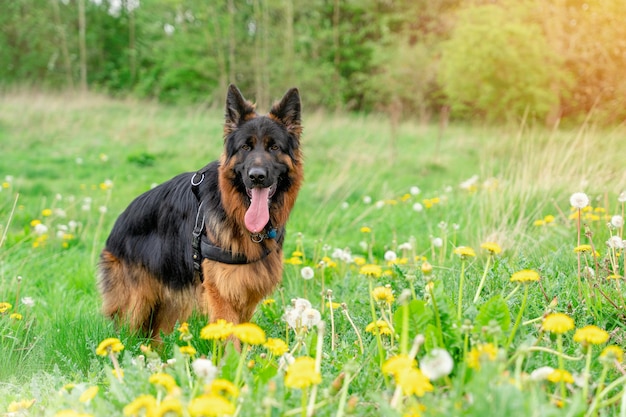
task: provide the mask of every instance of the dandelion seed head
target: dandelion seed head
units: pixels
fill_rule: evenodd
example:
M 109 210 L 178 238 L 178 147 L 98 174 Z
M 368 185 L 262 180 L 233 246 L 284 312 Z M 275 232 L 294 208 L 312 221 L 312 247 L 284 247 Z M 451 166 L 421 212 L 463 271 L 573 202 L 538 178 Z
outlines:
M 301 277 L 305 280 L 309 280 L 313 278 L 314 276 L 314 269 L 308 266 L 303 268 L 302 268 L 300 272 L 301 272 Z
M 213 364 L 212 360 L 207 359 L 203 358 L 199 358 L 192 361 L 191 364 L 194 373 L 206 383 L 210 383 L 217 375 L 219 369 Z
M 421 191 L 419 187 L 415 186 L 411 186 L 413 187 L 410 187 L 410 191 L 409 191 L 411 195 L 416 195 L 420 194 Z
M 431 242 L 433 246 L 438 248 L 443 246 L 443 239 L 439 237 L 436 237 L 432 238 Z
M 572 194 L 570 198 L 570 205 L 575 208 L 580 209 L 582 209 L 588 206 L 589 206 L 590 202 L 589 198 L 585 193 L 581 192 L 577 192 L 577 193 Z
M 555 369 L 549 366 L 544 366 L 539 368 L 538 368 L 531 372 L 530 376 L 530 380 L 535 381 L 542 381 L 547 380 L 548 377 L 554 370 Z
M 420 360 L 420 368 L 425 375 L 432 381 L 439 379 L 448 375 L 453 371 L 454 362 L 447 350 L 439 348 L 433 348 L 426 356 Z
M 624 225 L 624 218 L 620 215 L 615 215 L 611 217 L 610 223 L 614 228 L 619 229 L 623 227 Z
M 626 191 L 622 191 L 619 195 L 617 199 L 619 203 L 625 203 L 626 201 Z
M 397 259 L 397 255 L 394 251 L 390 250 L 387 250 L 384 255 L 384 259 L 389 262 L 392 262 L 396 260 Z
M 362 200 L 364 204 L 368 205 L 371 204 L 372 200 L 373 199 L 369 196 L 364 196 Z
M 609 248 L 616 249 L 623 249 L 624 247 L 624 242 L 620 236 L 613 236 L 608 239 L 606 243 Z

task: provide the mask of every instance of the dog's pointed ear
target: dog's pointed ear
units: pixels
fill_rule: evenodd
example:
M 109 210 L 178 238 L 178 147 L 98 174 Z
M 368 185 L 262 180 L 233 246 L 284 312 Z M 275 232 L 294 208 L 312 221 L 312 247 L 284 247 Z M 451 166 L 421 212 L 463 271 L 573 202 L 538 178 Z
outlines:
M 270 117 L 284 125 L 290 133 L 294 134 L 298 139 L 302 131 L 301 120 L 301 104 L 299 92 L 298 88 L 293 88 L 288 90 L 281 100 L 275 104 L 270 111 Z
M 244 121 L 256 115 L 254 105 L 245 99 L 237 87 L 233 84 L 229 85 L 226 101 L 224 132 L 227 135 L 238 128 L 239 125 Z

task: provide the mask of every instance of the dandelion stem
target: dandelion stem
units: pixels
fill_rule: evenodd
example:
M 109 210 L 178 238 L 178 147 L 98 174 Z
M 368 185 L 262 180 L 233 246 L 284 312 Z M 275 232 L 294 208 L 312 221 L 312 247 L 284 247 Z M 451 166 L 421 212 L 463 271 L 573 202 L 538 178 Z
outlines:
M 582 293 L 581 270 L 581 253 L 577 251 L 577 266 L 578 264 L 577 272 L 578 292 L 579 298 L 582 298 Z M 577 246 L 580 246 L 581 234 L 581 210 L 579 207 L 578 211 L 577 222 Z
M 561 354 L 557 356 L 559 369 L 562 373 L 564 370 L 564 359 L 562 355 L 563 351 L 563 345 L 562 334 L 558 332 L 557 337 L 557 350 Z M 561 400 L 565 402 L 566 394 L 565 380 L 562 377 L 560 382 Z
M 474 300 L 473 298 L 473 303 L 476 303 L 478 300 L 483 287 L 486 281 L 486 279 L 489 268 L 492 256 L 491 253 L 487 260 L 483 274 L 475 295 Z
M 122 372 L 116 357 L 114 353 L 111 349 L 112 348 L 107 348 L 108 350 L 109 356 L 112 362 L 113 366 L 115 370 L 115 374 L 118 380 L 118 381 L 122 382 Z
M 603 385 L 599 385 L 598 388 L 597 393 L 585 417 L 590 416 L 597 414 L 597 409 L 600 404 L 600 400 L 615 388 L 626 383 L 626 374 L 615 380 L 605 388 L 601 390 L 602 386 Z M 603 370 L 603 374 L 605 374 L 604 369 Z
M 13 205 L 6 224 L 1 238 L 0 239 L 0 248 L 1 248 L 6 240 L 7 234 L 8 234 L 9 226 L 11 222 L 16 209 L 19 196 L 19 194 L 16 194 Z
M 380 333 L 380 330 L 378 326 L 375 326 L 375 332 L 379 354 L 379 364 L 382 369 L 383 360 L 385 356 Z M 373 288 L 373 281 L 370 277 L 369 282 L 369 294 L 371 311 L 373 323 L 376 323 L 377 319 L 373 296 L 372 294 Z M 363 348 L 361 348 L 362 352 L 363 354 Z M 359 336 L 359 341 L 361 341 L 360 338 Z
M 521 305 L 515 322 L 505 346 L 505 350 L 507 350 L 513 341 L 517 331 L 520 325 L 524 310 L 525 310 L 528 294 L 528 285 L 524 285 L 524 292 Z
M 434 281 L 431 281 L 433 285 L 429 287 L 430 294 L 433 305 L 433 311 L 435 316 L 435 320 L 437 329 L 437 335 L 440 348 L 444 348 L 443 335 L 441 320 L 438 308 L 434 291 Z
M 246 359 L 247 355 L 248 344 L 247 343 L 243 343 L 238 365 L 235 376 L 234 383 L 235 387 L 239 388 L 239 386 L 242 374 L 244 363 Z
M 466 260 L 462 259 L 461 264 L 461 271 L 459 281 L 459 292 L 458 296 L 457 315 L 457 320 L 460 321 L 462 316 L 462 310 L 463 292 L 465 269 L 465 261 Z
M 348 388 L 351 381 L 351 375 L 349 370 L 345 370 L 345 377 L 342 385 L 340 398 L 337 410 L 337 413 L 335 417 L 343 417 L 344 413 L 345 406 L 347 402 L 348 392 Z
M 332 291 L 328 289 L 327 294 L 328 300 L 331 325 L 331 351 L 335 351 L 335 331 L 334 314 L 334 310 L 332 302 Z
M 323 348 L 323 342 L 325 330 L 325 324 L 322 320 L 317 326 L 318 330 L 317 339 L 316 350 L 315 367 L 315 371 L 321 374 L 321 367 Z M 312 417 L 314 413 L 315 409 L 315 404 L 318 385 L 314 385 L 312 389 L 308 405 L 306 414 L 308 417 Z
M 358 329 L 354 323 L 348 312 L 346 304 L 342 304 L 342 310 L 355 332 L 358 340 L 361 353 L 362 355 L 364 352 L 364 348 L 362 338 Z M 382 350 L 382 344 L 380 347 L 381 347 Z
M 592 351 L 591 346 L 587 345 L 586 348 L 587 352 L 586 353 L 586 361 L 585 368 L 583 374 L 583 383 L 582 392 L 583 402 L 587 402 L 588 395 L 589 389 L 589 382 L 591 362 L 591 357 Z

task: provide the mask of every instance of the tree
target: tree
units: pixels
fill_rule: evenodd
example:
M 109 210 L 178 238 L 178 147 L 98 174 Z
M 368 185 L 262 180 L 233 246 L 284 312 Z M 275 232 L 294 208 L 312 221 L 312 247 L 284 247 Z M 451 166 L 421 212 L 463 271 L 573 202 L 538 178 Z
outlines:
M 460 12 L 451 39 L 444 43 L 439 79 L 452 106 L 453 115 L 478 116 L 493 120 L 500 120 L 512 117 L 521 117 L 527 113 L 542 120 L 559 98 L 550 87 L 555 79 L 564 78 L 559 57 L 554 54 L 547 42 L 540 26 L 526 17 L 531 9 L 522 5 L 513 11 L 510 5 L 487 5 L 471 6 Z

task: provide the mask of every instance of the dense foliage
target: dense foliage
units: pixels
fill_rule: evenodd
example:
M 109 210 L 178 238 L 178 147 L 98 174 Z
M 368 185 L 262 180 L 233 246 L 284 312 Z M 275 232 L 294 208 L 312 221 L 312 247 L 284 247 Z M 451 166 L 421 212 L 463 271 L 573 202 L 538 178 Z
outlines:
M 235 82 L 243 89 L 254 92 L 255 100 L 264 107 L 287 88 L 296 85 L 307 91 L 308 106 L 365 111 L 384 111 L 395 117 L 415 115 L 424 121 L 448 106 L 456 117 L 502 120 L 527 114 L 552 125 L 564 117 L 581 121 L 591 112 L 605 123 L 621 122 L 626 114 L 623 100 L 626 82 L 620 71 L 626 64 L 626 37 L 621 0 L 503 0 L 498 2 L 478 0 L 257 0 L 171 0 L 165 1 L 143 0 L 18 0 L 3 2 L 0 18 L 0 82 L 5 86 L 27 84 L 57 88 L 77 88 L 103 90 L 109 93 L 154 98 L 167 103 L 194 102 L 218 103 L 229 82 Z

